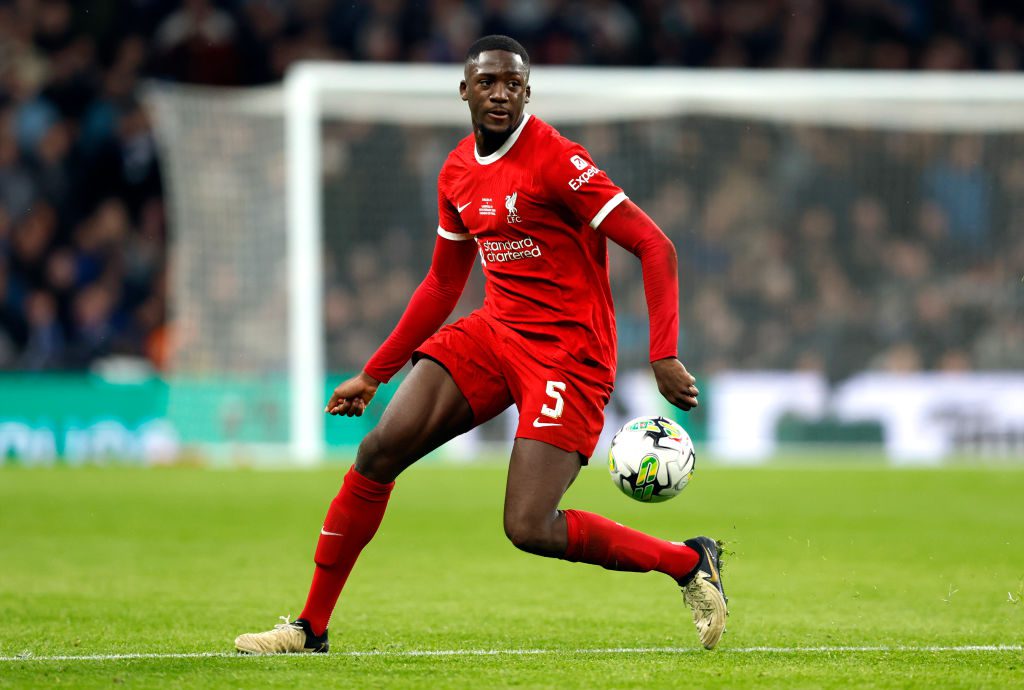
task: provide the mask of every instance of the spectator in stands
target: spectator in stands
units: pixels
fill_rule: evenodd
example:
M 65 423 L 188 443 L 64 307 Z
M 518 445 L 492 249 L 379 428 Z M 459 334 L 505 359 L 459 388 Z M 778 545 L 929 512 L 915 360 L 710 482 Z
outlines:
M 0 112 L 0 204 L 4 209 L 4 214 L 9 217 L 18 218 L 29 210 L 37 193 L 33 178 L 27 167 L 23 164 L 14 135 L 11 111 Z
M 215 6 L 211 0 L 184 0 L 179 8 L 164 19 L 156 30 L 153 61 L 154 68 L 161 76 L 180 81 L 209 84 L 226 85 L 239 83 L 242 72 L 237 23 L 231 14 Z
M 5 255 L 0 254 L 0 371 L 14 367 L 19 357 L 19 353 L 24 352 L 25 326 L 18 307 L 19 300 L 11 294 L 11 285 L 7 268 Z
M 962 250 L 977 251 L 985 248 L 991 221 L 991 181 L 988 173 L 983 166 L 983 145 L 979 136 L 957 136 L 952 141 L 948 156 L 936 161 L 925 170 L 923 180 L 925 198 L 934 203 L 944 212 L 949 222 L 948 230 L 950 239 Z
M 63 328 L 59 322 L 56 302 L 51 294 L 42 289 L 31 293 L 26 300 L 27 337 L 22 359 L 19 363 L 19 368 L 30 370 L 58 369 L 64 365 L 64 361 L 66 341 Z

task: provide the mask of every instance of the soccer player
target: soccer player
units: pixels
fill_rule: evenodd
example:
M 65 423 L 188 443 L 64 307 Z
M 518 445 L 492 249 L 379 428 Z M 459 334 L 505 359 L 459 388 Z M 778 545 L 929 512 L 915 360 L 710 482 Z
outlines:
M 468 103 L 473 131 L 450 153 L 438 177 L 439 226 L 431 267 L 393 332 L 358 374 L 335 388 L 325 410 L 331 415 L 360 416 L 379 388 L 412 358 L 414 365 L 376 426 L 361 442 L 355 462 L 328 510 L 315 551 L 315 572 L 301 617 L 266 632 L 239 635 L 234 645 L 247 654 L 328 652 L 328 621 L 357 557 L 379 528 L 396 477 L 425 454 L 515 404 L 520 417 L 509 465 L 504 510 L 504 532 L 517 548 L 538 555 L 598 565 L 611 570 L 665 573 L 680 586 L 704 647 L 713 649 L 724 631 L 727 613 L 717 541 L 703 536 L 676 543 L 652 537 L 590 512 L 557 509 L 560 501 L 593 451 L 603 427 L 603 411 L 612 390 L 616 363 L 616 336 L 609 282 L 606 237 L 634 253 L 641 262 L 650 321 L 650 362 L 660 391 L 669 402 L 686 411 L 698 405 L 696 381 L 677 358 L 678 302 L 677 260 L 673 245 L 651 219 L 628 198 L 591 159 L 588 152 L 524 109 L 530 98 L 528 54 L 518 42 L 505 36 L 486 36 L 469 48 L 459 94 Z M 484 305 L 465 318 L 442 327 L 457 302 L 478 255 L 487 277 Z

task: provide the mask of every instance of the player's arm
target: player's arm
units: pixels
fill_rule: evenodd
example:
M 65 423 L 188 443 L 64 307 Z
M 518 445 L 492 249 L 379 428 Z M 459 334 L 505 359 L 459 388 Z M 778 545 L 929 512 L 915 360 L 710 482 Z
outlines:
M 380 384 L 388 381 L 409 359 L 414 351 L 431 335 L 438 330 L 451 313 L 464 289 L 476 255 L 476 244 L 467 233 L 451 233 L 439 230 L 430 269 L 426 277 L 414 292 L 406 309 L 392 333 L 369 360 L 361 373 L 337 386 L 328 403 L 325 411 L 333 415 L 361 416 Z
M 689 410 L 697 406 L 698 391 L 695 380 L 678 359 L 678 329 L 679 317 L 677 256 L 673 244 L 647 214 L 627 198 L 617 205 L 597 226 L 598 230 L 612 240 L 638 257 L 641 263 L 645 293 L 649 316 L 650 350 L 650 361 L 660 392 L 669 402 L 683 410 Z

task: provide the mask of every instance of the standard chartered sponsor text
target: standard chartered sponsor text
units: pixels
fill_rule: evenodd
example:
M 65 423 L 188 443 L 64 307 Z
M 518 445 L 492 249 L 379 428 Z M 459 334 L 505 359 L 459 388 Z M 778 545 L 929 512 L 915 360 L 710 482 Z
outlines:
M 531 237 L 526 237 L 520 240 L 511 240 L 507 241 L 491 240 L 480 242 L 481 255 L 487 263 L 501 263 L 537 257 L 541 256 L 542 252 Z

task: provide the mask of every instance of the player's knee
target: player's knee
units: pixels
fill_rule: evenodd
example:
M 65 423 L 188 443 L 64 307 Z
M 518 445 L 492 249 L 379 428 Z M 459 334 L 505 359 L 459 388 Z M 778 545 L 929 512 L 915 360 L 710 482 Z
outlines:
M 360 443 L 357 453 L 355 466 L 357 471 L 366 478 L 382 483 L 388 483 L 395 480 L 403 466 L 396 457 L 394 450 L 387 441 L 387 436 L 374 429 L 367 434 Z
M 537 545 L 537 535 L 528 525 L 520 523 L 511 523 L 506 519 L 504 527 L 505 534 L 509 541 L 518 549 L 528 552 L 533 552 Z
M 526 552 L 541 555 L 549 555 L 556 554 L 559 546 L 552 537 L 550 527 L 542 521 L 529 518 L 506 516 L 504 522 L 504 531 L 510 542 L 517 548 Z

